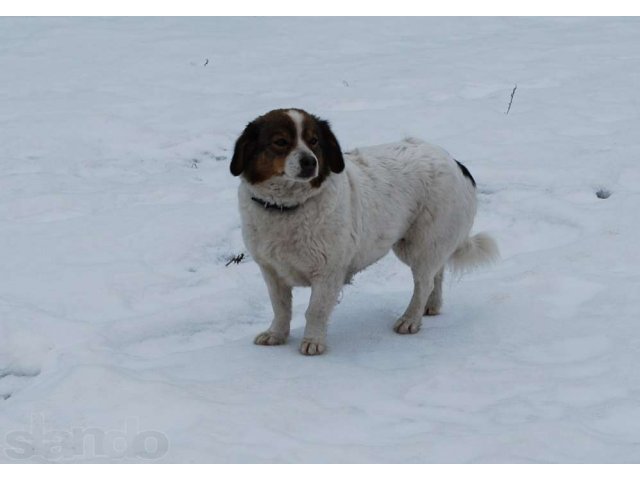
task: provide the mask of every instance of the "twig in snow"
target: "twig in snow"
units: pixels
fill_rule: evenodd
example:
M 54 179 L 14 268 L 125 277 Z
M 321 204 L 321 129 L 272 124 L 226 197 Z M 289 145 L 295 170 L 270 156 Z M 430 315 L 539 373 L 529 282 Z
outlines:
M 225 266 L 226 267 L 227 267 L 233 263 L 238 264 L 243 260 L 245 256 L 244 253 L 241 253 L 241 254 L 233 256 L 227 263 Z
M 515 93 L 517 88 L 517 83 L 514 87 L 514 88 L 512 91 L 511 96 L 508 107 L 507 112 L 506 110 L 505 114 L 508 114 L 511 108 Z

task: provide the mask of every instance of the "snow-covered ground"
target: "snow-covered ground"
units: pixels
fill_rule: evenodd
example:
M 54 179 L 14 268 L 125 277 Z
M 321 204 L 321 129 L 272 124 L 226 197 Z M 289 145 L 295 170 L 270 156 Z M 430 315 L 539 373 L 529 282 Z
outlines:
M 75 461 L 255 462 L 640 462 L 640 252 L 640 19 L 440 19 L 258 19 L 254 18 L 112 19 L 28 19 L 0 18 L 0 459 L 5 462 Z M 251 341 L 272 319 L 266 288 L 252 259 L 225 266 L 232 256 L 243 252 L 236 201 L 237 180 L 227 172 L 233 142 L 248 121 L 271 108 L 298 106 L 329 119 L 345 149 L 415 136 L 440 144 L 467 165 L 477 179 L 480 206 L 475 229 L 489 231 L 499 241 L 503 260 L 495 266 L 446 283 L 443 314 L 426 318 L 421 333 L 410 337 L 396 335 L 390 328 L 411 297 L 409 270 L 391 255 L 355 278 L 332 317 L 327 355 L 310 358 L 297 353 L 309 291 L 295 291 L 292 339 L 284 347 L 256 347 Z M 505 114 L 514 85 L 518 84 L 509 115 Z

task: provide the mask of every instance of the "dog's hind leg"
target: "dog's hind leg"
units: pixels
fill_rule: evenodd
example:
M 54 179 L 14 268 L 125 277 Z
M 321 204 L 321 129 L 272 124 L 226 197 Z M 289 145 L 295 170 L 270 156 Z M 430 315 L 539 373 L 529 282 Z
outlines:
M 424 315 L 439 315 L 442 305 L 442 285 L 444 273 L 444 267 L 435 275 L 434 282 L 434 286 L 432 291 L 429 297 L 424 311 Z
M 429 296 L 433 290 L 435 273 L 424 268 L 411 267 L 414 279 L 414 291 L 409 305 L 404 313 L 396 322 L 394 326 L 394 332 L 401 334 L 410 334 L 417 333 L 420 329 L 424 310 Z
M 417 219 L 416 223 L 406 232 L 403 238 L 393 246 L 393 250 L 401 261 L 410 266 L 413 275 L 414 285 L 413 294 L 409 305 L 404 313 L 394 324 L 394 331 L 401 334 L 409 334 L 416 333 L 420 330 L 423 314 L 437 314 L 442 304 L 442 285 L 444 265 L 451 252 L 443 247 L 443 243 L 434 238 L 429 227 L 432 222 L 432 216 L 425 214 Z

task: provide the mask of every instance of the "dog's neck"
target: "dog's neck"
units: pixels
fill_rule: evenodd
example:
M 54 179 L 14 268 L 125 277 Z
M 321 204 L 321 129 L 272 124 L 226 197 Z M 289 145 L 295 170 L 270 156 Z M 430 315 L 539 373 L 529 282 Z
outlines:
M 288 206 L 270 203 L 259 198 L 254 196 L 250 199 L 262 206 L 266 209 L 279 211 L 282 212 L 291 211 L 296 209 L 300 206 L 299 204 Z
M 273 178 L 259 184 L 252 184 L 244 182 L 250 194 L 252 200 L 266 209 L 285 212 L 295 210 L 311 198 L 319 194 L 323 189 L 323 185 L 316 187 L 311 186 L 309 182 L 300 182 L 282 179 L 283 178 Z

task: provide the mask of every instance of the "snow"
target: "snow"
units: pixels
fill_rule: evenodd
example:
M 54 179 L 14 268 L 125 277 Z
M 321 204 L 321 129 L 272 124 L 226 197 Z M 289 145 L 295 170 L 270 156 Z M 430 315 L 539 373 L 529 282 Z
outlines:
M 636 18 L 2 18 L 0 24 L 0 456 L 2 462 L 637 462 L 640 458 L 640 338 L 639 307 L 640 105 L 640 21 Z M 478 182 L 479 210 L 475 231 L 487 230 L 499 241 L 503 260 L 493 267 L 445 281 L 443 314 L 425 318 L 422 332 L 407 338 L 390 330 L 410 299 L 411 277 L 405 266 L 390 255 L 355 278 L 332 317 L 327 354 L 309 359 L 297 353 L 309 291 L 295 291 L 292 339 L 284 347 L 254 347 L 252 337 L 267 327 L 272 316 L 266 290 L 252 258 L 225 267 L 231 256 L 244 252 L 236 203 L 237 180 L 227 172 L 233 142 L 248 120 L 273 108 L 299 106 L 330 120 L 345 150 L 415 136 L 442 145 L 469 168 Z M 608 199 L 597 198 L 600 188 L 612 193 Z M 514 85 L 512 110 L 505 114 Z

